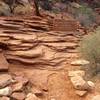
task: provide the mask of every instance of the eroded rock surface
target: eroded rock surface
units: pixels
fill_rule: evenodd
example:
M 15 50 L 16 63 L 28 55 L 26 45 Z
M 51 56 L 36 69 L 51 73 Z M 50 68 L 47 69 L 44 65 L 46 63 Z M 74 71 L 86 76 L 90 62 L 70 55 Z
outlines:
M 10 98 L 15 98 L 17 99 L 21 97 L 19 96 L 24 94 L 19 94 L 19 91 L 21 93 L 26 93 L 25 95 L 25 99 L 24 96 L 20 96 L 22 97 L 26 100 L 54 100 L 70 100 L 81 100 L 80 97 L 77 97 L 69 79 L 67 76 L 67 73 L 63 72 L 63 70 L 56 71 L 57 68 L 69 67 L 70 61 L 74 58 L 78 58 L 78 51 L 75 49 L 79 46 L 78 43 L 82 35 L 84 35 L 75 30 L 75 33 L 74 31 L 70 31 L 64 32 L 51 30 L 47 19 L 42 18 L 34 16 L 29 18 L 25 17 L 21 18 L 20 17 L 10 18 L 11 17 L 5 18 L 0 18 L 0 31 L 1 29 L 0 38 L 0 48 L 4 49 L 3 50 L 3 53 L 5 57 L 10 64 L 9 71 L 13 77 L 15 81 L 15 83 L 10 85 L 12 89 L 13 93 L 10 96 Z M 48 68 L 52 68 L 52 70 L 50 69 Z M 71 92 L 68 91 L 71 90 Z
M 80 40 L 79 38 L 82 34 L 77 31 L 73 32 L 64 32 L 58 31 L 60 32 L 54 31 L 50 31 L 50 28 L 48 20 L 38 17 L 33 16 L 35 17 L 33 17 L 29 19 L 24 17 L 23 19 L 21 18 L 7 18 L 9 19 L 1 18 L 0 21 L 0 31 L 1 29 L 0 38 L 0 42 L 1 48 L 5 49 L 4 53 L 7 60 L 11 62 L 13 61 L 18 62 L 25 64 L 42 66 L 43 67 L 47 66 L 52 67 L 58 67 L 63 66 L 66 61 L 67 63 L 67 58 L 71 57 L 69 55 L 71 52 L 71 56 L 72 55 L 77 52 L 76 48 L 78 47 L 78 43 Z

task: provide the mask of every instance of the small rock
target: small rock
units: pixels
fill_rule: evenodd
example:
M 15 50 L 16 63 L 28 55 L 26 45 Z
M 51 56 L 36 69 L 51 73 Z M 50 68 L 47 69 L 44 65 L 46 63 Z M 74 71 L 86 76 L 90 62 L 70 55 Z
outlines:
M 12 92 L 12 88 L 10 87 L 5 87 L 7 88 L 0 89 L 0 96 L 9 96 Z
M 88 65 L 90 62 L 86 60 L 78 60 L 71 62 L 71 65 L 78 66 L 84 65 Z
M 29 93 L 26 98 L 25 100 L 41 100 L 37 97 L 36 96 L 36 95 L 32 93 Z
M 91 90 L 95 88 L 95 84 L 91 81 L 87 81 L 88 84 Z
M 8 67 L 9 65 L 7 61 L 2 52 L 0 52 L 0 71 L 8 71 Z
M 79 70 L 75 71 L 70 71 L 68 72 L 68 76 L 72 77 L 77 76 L 81 76 L 81 77 L 85 76 L 85 71 Z
M 23 92 L 14 92 L 11 96 L 13 99 L 18 100 L 24 100 L 26 96 L 25 95 Z
M 71 81 L 75 89 L 82 90 L 87 90 L 89 86 L 88 85 L 86 81 L 80 76 L 74 76 L 76 77 L 71 77 Z
M 90 100 L 100 100 L 100 95 L 95 95 L 97 96 L 95 96 Z
M 1 97 L 0 100 L 10 100 L 10 98 L 8 97 Z
M 40 90 L 34 87 L 32 87 L 32 90 L 31 90 L 33 94 L 35 94 L 37 96 L 42 96 L 43 94 L 44 93 Z
M 12 84 L 12 77 L 8 74 L 0 74 L 0 88 L 2 88 L 10 84 L 11 82 Z
M 88 91 L 84 91 L 76 90 L 75 93 L 80 96 L 84 96 L 87 92 Z
M 23 88 L 23 84 L 20 82 L 17 83 L 12 85 L 12 88 L 13 92 L 20 91 L 22 91 Z

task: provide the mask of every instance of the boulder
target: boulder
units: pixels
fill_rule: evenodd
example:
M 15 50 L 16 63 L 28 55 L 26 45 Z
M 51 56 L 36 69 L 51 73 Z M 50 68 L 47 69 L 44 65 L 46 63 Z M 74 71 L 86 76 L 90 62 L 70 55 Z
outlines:
M 18 100 L 24 100 L 26 96 L 25 95 L 23 92 L 14 92 L 11 96 L 13 99 Z
M 74 76 L 76 77 L 71 77 L 71 81 L 75 89 L 82 90 L 88 90 L 89 88 L 89 86 L 85 80 L 80 76 Z
M 32 93 L 29 93 L 26 98 L 25 100 L 41 100 L 37 97 L 36 96 L 36 95 Z
M 12 80 L 13 81 L 11 76 L 8 74 L 0 74 L 0 88 L 2 88 L 10 84 L 11 82 L 12 84 Z
M 68 74 L 69 77 L 81 76 L 81 77 L 85 76 L 85 71 L 81 70 L 76 70 L 78 71 L 69 71 Z
M 94 96 L 93 96 L 91 100 L 100 100 L 100 95 L 96 95 Z
M 82 60 L 76 60 L 71 62 L 71 65 L 78 66 L 88 65 L 90 62 L 86 60 L 82 59 L 84 60 L 80 59 Z
M 85 95 L 87 92 L 88 91 L 84 91 L 76 90 L 75 93 L 81 97 Z
M 12 91 L 12 88 L 10 87 L 5 87 L 7 88 L 0 89 L 0 96 L 7 96 L 11 95 Z

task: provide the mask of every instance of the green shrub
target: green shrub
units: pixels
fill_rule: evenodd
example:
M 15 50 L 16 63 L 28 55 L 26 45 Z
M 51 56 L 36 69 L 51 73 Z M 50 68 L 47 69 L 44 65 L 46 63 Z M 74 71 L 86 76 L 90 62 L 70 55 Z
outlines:
M 92 75 L 95 75 L 100 72 L 100 26 L 98 29 L 97 28 L 95 32 L 88 35 L 83 38 L 80 44 L 80 49 L 82 56 L 83 57 L 87 60 L 90 61 L 90 65 L 89 66 L 85 66 L 84 69 L 89 73 Z

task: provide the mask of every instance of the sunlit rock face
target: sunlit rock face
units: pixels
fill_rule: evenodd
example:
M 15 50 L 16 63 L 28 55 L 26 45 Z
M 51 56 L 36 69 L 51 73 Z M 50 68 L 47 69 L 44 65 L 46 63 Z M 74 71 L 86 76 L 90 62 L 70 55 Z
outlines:
M 1 45 L 5 45 L 9 49 L 5 50 L 4 54 L 6 58 L 9 62 L 16 61 L 14 62 L 19 62 L 23 64 L 33 65 L 39 67 L 39 66 L 46 67 L 62 67 L 66 65 L 66 63 L 68 63 L 69 58 L 73 57 L 77 57 L 76 52 L 77 52 L 76 48 L 78 47 L 79 38 L 77 38 L 80 34 L 77 32 L 64 32 L 50 31 L 50 27 L 47 19 L 44 19 L 40 17 L 34 16 L 33 17 L 29 19 L 27 18 L 8 18 L 8 20 L 4 19 L 1 21 L 0 26 L 1 31 L 2 31 L 0 35 L 0 41 Z M 30 20 L 31 19 L 33 20 Z

